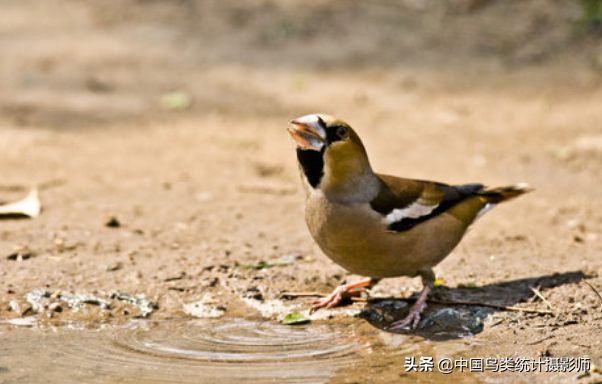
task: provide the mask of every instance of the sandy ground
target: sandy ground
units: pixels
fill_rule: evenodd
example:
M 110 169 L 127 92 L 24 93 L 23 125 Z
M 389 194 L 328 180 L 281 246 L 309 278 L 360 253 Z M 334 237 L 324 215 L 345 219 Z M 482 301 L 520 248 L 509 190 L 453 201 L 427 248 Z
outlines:
M 282 300 L 282 291 L 327 292 L 351 276 L 322 255 L 305 228 L 294 147 L 285 133 L 288 120 L 312 112 L 327 112 L 349 121 L 363 139 L 376 171 L 452 183 L 480 182 L 492 186 L 528 182 L 537 190 L 484 216 L 459 247 L 435 269 L 447 288 L 440 288 L 440 297 L 552 311 L 552 316 L 499 312 L 474 339 L 484 348 L 508 356 L 588 357 L 602 366 L 602 299 L 595 294 L 602 289 L 602 78 L 595 68 L 600 41 L 576 27 L 576 10 L 568 4 L 545 7 L 541 2 L 453 2 L 439 7 L 420 2 L 313 2 L 309 7 L 297 1 L 278 2 L 116 1 L 99 2 L 16 0 L 3 2 L 0 17 L 0 146 L 1 160 L 0 201 L 19 200 L 33 184 L 39 186 L 43 212 L 37 219 L 0 220 L 0 318 L 127 318 L 140 313 L 115 299 L 110 310 L 89 304 L 79 312 L 32 307 L 26 296 L 37 288 L 56 294 L 90 293 L 107 300 L 114 291 L 142 295 L 158 304 L 153 318 L 185 317 L 199 300 L 220 314 L 278 319 L 291 309 L 307 309 L 307 299 Z M 407 297 L 420 287 L 418 279 L 399 278 L 380 282 L 374 295 Z M 333 320 L 379 331 L 361 319 L 345 317 L 340 309 Z M 168 107 L 165 96 L 176 90 L 192 98 Z M 276 260 L 296 260 L 290 264 L 259 269 L 247 267 Z M 541 301 L 529 287 L 539 289 L 550 305 Z M 119 225 L 107 226 L 113 216 Z

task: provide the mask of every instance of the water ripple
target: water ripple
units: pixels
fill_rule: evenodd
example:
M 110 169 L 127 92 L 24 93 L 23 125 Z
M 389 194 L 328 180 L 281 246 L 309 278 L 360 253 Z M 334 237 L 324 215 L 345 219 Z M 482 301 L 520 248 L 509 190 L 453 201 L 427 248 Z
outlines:
M 61 383 L 112 383 L 291 383 L 326 383 L 339 368 L 351 364 L 358 359 L 358 353 L 368 347 L 341 327 L 321 325 L 286 326 L 270 323 L 236 319 L 227 322 L 221 321 L 208 320 L 190 321 L 138 321 L 119 327 L 107 327 L 97 330 L 61 330 L 57 333 L 39 332 L 24 329 L 20 332 L 38 333 L 26 339 L 21 335 L 14 340 L 10 332 L 0 338 L 3 344 L 18 343 L 21 351 L 26 344 L 30 347 L 28 353 L 17 361 L 0 361 L 9 371 L 3 375 L 27 371 L 27 366 L 36 366 L 46 380 L 62 372 Z M 33 372 L 24 376 L 24 382 L 37 379 Z M 0 382 L 6 377 L 0 374 Z M 42 344 L 44 353 L 39 352 Z

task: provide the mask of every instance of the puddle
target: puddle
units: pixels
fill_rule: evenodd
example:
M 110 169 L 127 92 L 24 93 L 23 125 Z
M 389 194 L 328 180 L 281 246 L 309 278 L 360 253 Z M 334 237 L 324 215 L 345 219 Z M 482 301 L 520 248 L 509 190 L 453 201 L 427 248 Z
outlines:
M 392 309 L 398 310 L 399 303 L 384 301 L 370 307 L 377 312 L 371 323 L 351 318 L 338 322 L 313 322 L 305 325 L 287 326 L 271 321 L 261 321 L 232 318 L 184 320 L 159 320 L 137 319 L 126 323 L 83 321 L 57 322 L 37 322 L 33 317 L 0 322 L 0 384 L 28 383 L 47 384 L 181 383 L 273 383 L 294 384 L 389 382 L 404 381 L 445 384 L 460 381 L 466 383 L 522 381 L 518 376 L 479 371 L 467 375 L 458 362 L 463 361 L 466 368 L 469 359 L 498 357 L 494 346 L 485 345 L 478 337 L 463 337 L 475 329 L 467 327 L 466 322 L 480 328 L 480 317 L 465 311 L 431 308 L 432 316 L 421 323 L 422 332 L 432 332 L 430 340 L 421 336 L 387 332 L 374 325 Z M 454 363 L 453 369 L 443 372 L 443 362 Z
M 460 306 L 455 308 L 448 307 L 436 304 L 430 304 L 422 314 L 421 319 L 416 329 L 403 329 L 396 331 L 398 333 L 416 335 L 420 336 L 427 340 L 442 341 L 464 338 L 473 336 L 483 331 L 485 319 L 496 311 L 490 308 L 474 306 L 469 308 Z M 369 303 L 358 315 L 377 328 L 387 330 L 393 322 L 405 318 L 408 314 L 410 305 L 402 300 L 387 299 Z
M 0 383 L 253 383 L 327 383 L 341 367 L 352 365 L 369 346 L 342 326 L 321 325 L 284 326 L 278 324 L 237 319 L 216 321 L 206 319 L 193 321 L 137 321 L 122 325 L 80 323 L 74 322 L 58 326 L 0 324 Z

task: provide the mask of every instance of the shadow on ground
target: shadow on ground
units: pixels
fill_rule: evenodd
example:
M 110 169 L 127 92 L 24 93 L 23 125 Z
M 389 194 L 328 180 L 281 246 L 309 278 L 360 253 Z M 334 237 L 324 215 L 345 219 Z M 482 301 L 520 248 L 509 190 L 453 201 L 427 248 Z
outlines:
M 451 288 L 443 286 L 435 288 L 429 298 L 429 303 L 416 330 L 400 330 L 395 333 L 412 334 L 417 335 L 429 340 L 442 341 L 472 336 L 483 331 L 485 318 L 492 313 L 504 311 L 501 307 L 512 307 L 531 300 L 536 296 L 532 288 L 541 290 L 558 287 L 567 284 L 576 284 L 589 277 L 581 271 L 558 274 L 548 275 L 493 284 L 477 288 Z M 371 300 L 362 311 L 359 316 L 377 328 L 391 332 L 388 328 L 392 322 L 405 318 L 415 298 L 407 299 L 381 299 Z M 485 303 L 499 308 L 478 305 L 478 303 Z M 460 304 L 450 304 L 453 303 L 471 303 L 466 305 Z M 543 310 L 540 315 L 546 315 Z

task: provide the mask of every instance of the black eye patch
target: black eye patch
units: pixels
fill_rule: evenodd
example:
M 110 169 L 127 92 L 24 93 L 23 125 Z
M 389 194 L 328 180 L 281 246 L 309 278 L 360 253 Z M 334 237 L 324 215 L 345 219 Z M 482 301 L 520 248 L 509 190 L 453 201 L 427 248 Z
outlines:
M 327 141 L 330 145 L 331 144 L 335 142 L 344 140 L 348 138 L 349 136 L 349 129 L 346 127 L 342 125 L 335 125 L 337 126 L 332 126 L 327 128 L 326 131 L 327 137 Z

